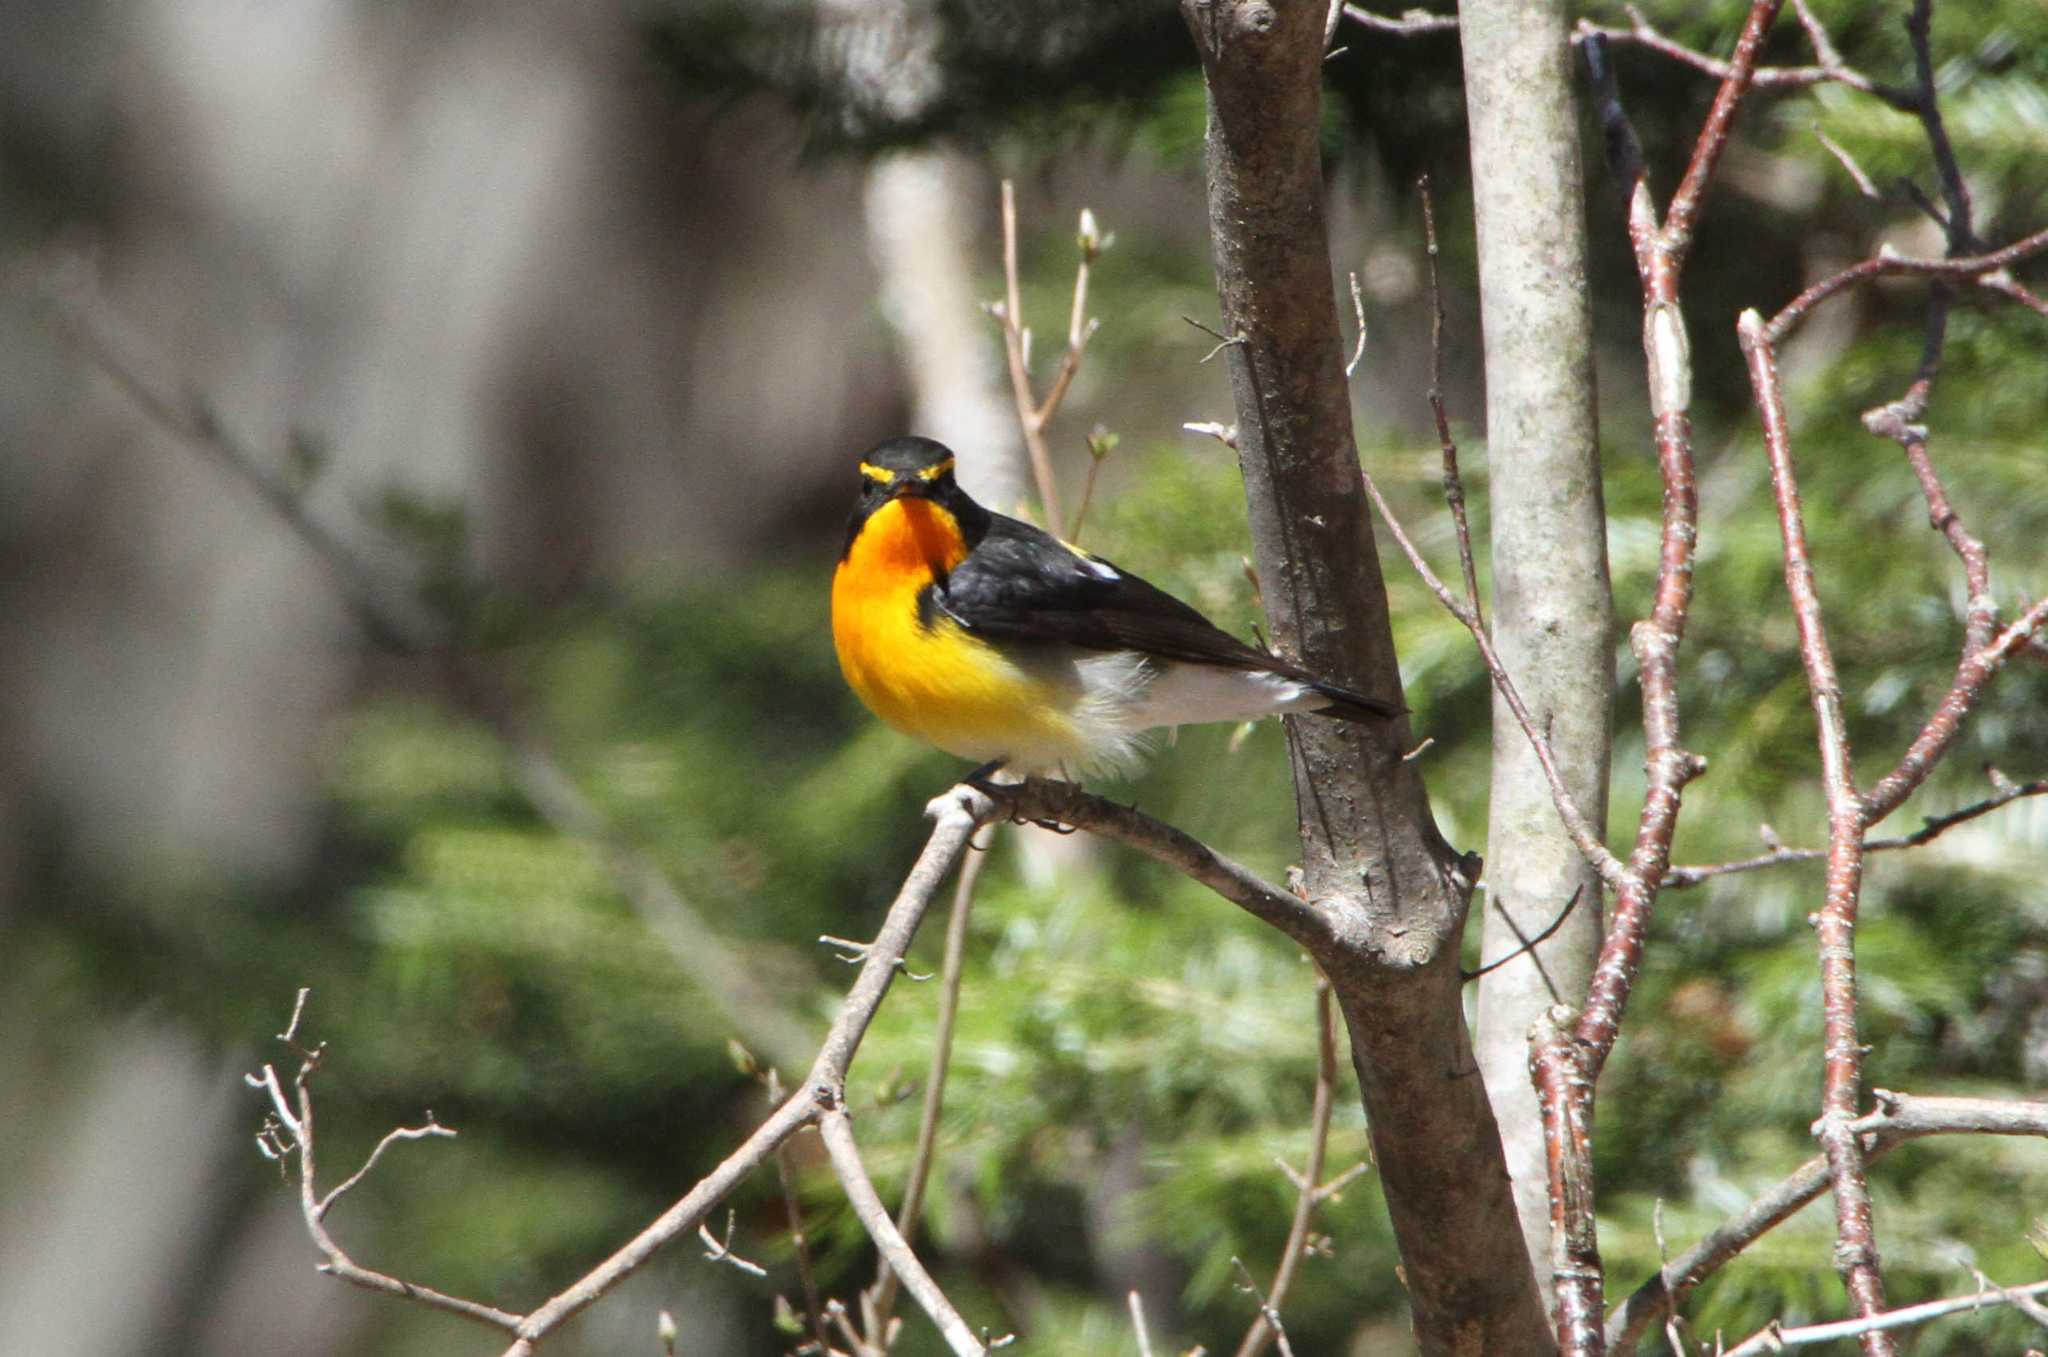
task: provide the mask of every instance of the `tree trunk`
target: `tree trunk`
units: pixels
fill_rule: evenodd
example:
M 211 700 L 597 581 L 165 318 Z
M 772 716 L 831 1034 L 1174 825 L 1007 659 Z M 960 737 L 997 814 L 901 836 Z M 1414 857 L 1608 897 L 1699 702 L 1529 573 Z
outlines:
M 1336 921 L 1335 941 L 1318 955 L 1343 1010 L 1422 1353 L 1517 1356 L 1551 1351 L 1548 1327 L 1520 1233 L 1500 1142 L 1463 1024 L 1457 951 L 1469 891 L 1458 858 L 1436 831 L 1415 765 L 1403 762 L 1406 722 L 1365 726 L 1310 719 L 1291 727 L 1305 878 L 1310 897 Z M 1369 693 L 1393 695 L 1399 683 L 1386 602 L 1357 465 L 1325 231 L 1317 138 L 1326 4 L 1292 0 L 1182 0 L 1202 59 L 1209 95 L 1208 162 L 1211 226 L 1254 548 L 1275 644 L 1319 671 Z
M 1512 510 L 1491 515 L 1492 639 L 1539 727 L 1548 731 L 1556 764 L 1574 799 L 1596 830 L 1605 823 L 1613 703 L 1612 616 L 1598 447 L 1578 128 L 1573 98 L 1566 7 L 1561 0 L 1462 0 L 1460 24 L 1470 131 L 1485 357 L 1490 504 Z M 1601 881 L 1568 837 L 1533 749 L 1508 707 L 1496 693 L 1482 958 L 1508 957 L 1547 927 L 1577 892 L 1578 905 L 1555 935 L 1479 981 L 1478 1059 L 1503 1138 L 1523 1228 L 1547 1303 L 1551 1299 L 1550 1214 L 1542 1126 L 1528 1067 L 1529 1028 L 1553 1003 L 1582 1004 L 1601 940 Z

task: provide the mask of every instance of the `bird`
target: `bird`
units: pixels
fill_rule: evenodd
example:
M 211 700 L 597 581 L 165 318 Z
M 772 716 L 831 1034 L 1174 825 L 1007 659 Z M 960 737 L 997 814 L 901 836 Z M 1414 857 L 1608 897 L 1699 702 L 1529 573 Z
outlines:
M 1245 721 L 1278 712 L 1311 713 L 1364 724 L 1399 716 L 1402 705 L 1338 685 L 1223 631 L 1193 607 L 1104 558 L 974 501 L 957 483 L 955 453 L 934 439 L 906 435 L 884 441 L 860 457 L 859 490 L 832 585 L 832 634 L 843 675 L 860 700 L 887 725 L 980 766 L 969 776 L 1008 782 L 1032 776 L 1078 777 L 1126 770 L 1144 750 L 1146 731 L 1195 723 Z

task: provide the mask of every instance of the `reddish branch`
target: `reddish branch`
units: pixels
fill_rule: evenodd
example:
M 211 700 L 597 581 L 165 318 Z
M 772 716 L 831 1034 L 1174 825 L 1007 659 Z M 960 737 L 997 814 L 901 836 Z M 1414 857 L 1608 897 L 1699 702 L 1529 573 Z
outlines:
M 1772 317 L 1764 333 L 1773 345 L 1780 343 L 1817 304 L 1852 286 L 1893 275 L 1921 275 L 1991 286 L 1987 280 L 1999 278 L 2008 267 L 2048 251 L 2048 230 L 2040 231 L 1991 252 L 1945 258 L 1906 257 L 1885 250 L 1873 257 L 1850 266 L 1808 287 Z
M 1840 684 L 1829 645 L 1807 543 L 1775 353 L 1760 315 L 1752 309 L 1742 314 L 1737 327 L 1762 423 L 1781 532 L 1785 573 L 1816 718 L 1829 826 L 1829 846 L 1823 903 L 1816 920 L 1823 998 L 1823 1086 L 1817 1136 L 1828 1159 L 1836 1209 L 1835 1261 L 1856 1316 L 1867 1320 L 1887 1309 L 1870 1197 L 1860 1146 L 1850 1128 L 1859 1108 L 1863 1049 L 1858 1038 L 1854 940 L 1860 897 L 1866 817 L 1863 801 L 1855 785 Z M 1860 1335 L 1866 1357 L 1892 1357 L 1896 1350 L 1888 1331 L 1871 1327 Z
M 1591 980 L 1587 1002 L 1570 1029 L 1536 1041 L 1532 1062 L 1546 1129 L 1554 1242 L 1559 1349 L 1568 1357 L 1602 1353 L 1602 1273 L 1593 1221 L 1590 1142 L 1595 1085 L 1616 1037 L 1640 965 L 1652 907 L 1668 864 L 1684 787 L 1705 769 L 1705 761 L 1680 745 L 1676 661 L 1691 600 L 1699 511 L 1689 419 L 1691 366 L 1680 302 L 1680 278 L 1700 206 L 1754 72 L 1763 38 L 1778 13 L 1780 0 L 1755 0 L 1683 176 L 1661 221 L 1639 164 L 1630 163 L 1628 227 L 1644 295 L 1644 347 L 1659 469 L 1664 487 L 1658 577 L 1651 614 L 1630 631 L 1643 691 L 1647 780 L 1634 846 L 1616 883 L 1613 916 Z M 1623 135 L 1609 137 L 1614 146 L 1634 143 L 1610 81 L 1602 121 Z
M 1690 426 L 1690 357 L 1680 305 L 1680 278 L 1702 196 L 1723 151 L 1763 39 L 1779 8 L 1778 0 L 1756 0 L 1746 20 L 1732 60 L 1663 222 L 1659 223 L 1647 183 L 1639 177 L 1630 194 L 1629 230 L 1644 291 L 1645 345 L 1656 448 L 1665 491 L 1658 578 L 1651 614 L 1630 632 L 1643 690 L 1648 782 L 1626 880 L 1618 890 L 1613 917 L 1575 1034 L 1585 1050 L 1588 1077 L 1595 1080 L 1613 1045 L 1638 967 L 1657 886 L 1666 871 L 1684 785 L 1705 770 L 1704 760 L 1680 746 L 1676 663 L 1690 602 L 1699 513 Z
M 1764 89 L 1799 89 L 1826 83 L 1838 83 L 1877 97 L 1898 110 L 1912 111 L 1913 95 L 1908 91 L 1881 84 L 1846 65 L 1813 15 L 1800 0 L 1795 0 L 1795 8 L 1815 48 L 1816 64 L 1792 67 L 1758 66 L 1749 77 L 1752 86 Z M 1638 45 L 1726 82 L 1737 64 L 1685 46 L 1660 32 L 1635 5 L 1624 6 L 1631 23 L 1628 28 L 1603 26 L 1581 19 L 1574 37 L 1579 43 L 1594 37 L 1616 43 Z
M 1552 1272 L 1556 1282 L 1554 1325 L 1561 1353 L 1598 1353 L 1603 1350 L 1602 1299 L 1603 1276 L 1595 1223 L 1591 1119 L 1594 1083 L 1569 1025 L 1574 1015 L 1568 1007 L 1558 1006 L 1537 1021 L 1530 1035 L 1530 1068 L 1544 1122 L 1544 1140 L 1551 1201 Z

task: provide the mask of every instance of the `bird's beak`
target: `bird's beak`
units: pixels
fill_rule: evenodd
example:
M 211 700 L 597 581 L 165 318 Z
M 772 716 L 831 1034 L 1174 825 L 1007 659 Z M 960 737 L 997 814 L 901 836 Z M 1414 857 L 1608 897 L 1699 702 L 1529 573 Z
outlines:
M 928 497 L 929 485 L 915 476 L 899 476 L 890 485 L 890 499 L 899 499 L 909 497 Z

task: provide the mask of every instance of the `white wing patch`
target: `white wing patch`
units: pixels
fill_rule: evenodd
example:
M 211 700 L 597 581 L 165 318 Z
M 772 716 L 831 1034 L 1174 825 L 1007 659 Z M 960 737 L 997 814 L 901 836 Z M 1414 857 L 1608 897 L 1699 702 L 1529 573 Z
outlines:
M 1157 675 L 1123 717 L 1131 731 L 1185 724 L 1250 720 L 1280 712 L 1318 710 L 1329 705 L 1331 699 L 1301 683 L 1270 672 L 1233 670 L 1194 664 L 1168 663 L 1159 666 Z
M 1116 569 L 1091 555 L 1083 549 L 1062 539 L 1056 539 L 1082 562 L 1090 572 L 1098 578 L 1108 582 L 1113 582 L 1123 577 Z

